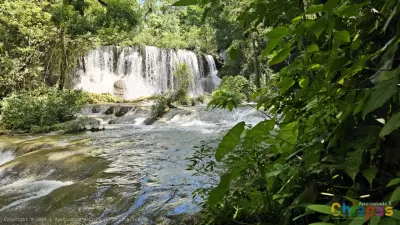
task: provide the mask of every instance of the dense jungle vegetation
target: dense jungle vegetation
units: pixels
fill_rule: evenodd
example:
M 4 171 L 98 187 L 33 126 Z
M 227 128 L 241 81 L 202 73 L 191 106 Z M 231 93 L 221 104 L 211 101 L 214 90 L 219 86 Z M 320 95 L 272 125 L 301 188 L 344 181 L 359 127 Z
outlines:
M 197 189 L 194 200 L 202 202 L 203 210 L 196 221 L 200 224 L 234 224 L 391 225 L 400 224 L 400 79 L 400 0 L 300 0 L 296 1 L 268 0 L 179 0 L 149 1 L 117 0 L 0 0 L 0 99 L 5 98 L 2 103 L 2 125 L 9 129 L 30 129 L 34 126 L 49 126 L 71 120 L 75 112 L 85 103 L 106 100 L 111 96 L 91 96 L 87 93 L 68 90 L 78 58 L 92 47 L 99 45 L 153 45 L 165 48 L 183 48 L 216 55 L 228 55 L 218 73 L 223 79 L 221 86 L 214 92 L 208 107 L 232 110 L 244 101 L 255 101 L 257 108 L 270 118 L 253 127 L 239 123 L 226 134 L 216 149 L 205 144 L 193 155 L 191 168 L 200 173 L 208 172 L 221 165 L 226 169 L 215 187 Z M 392 209 L 385 213 L 357 208 L 361 202 L 390 202 Z M 181 97 L 175 98 L 184 105 L 188 105 L 185 68 L 181 68 L 182 74 L 176 75 L 182 80 Z M 355 206 L 339 216 L 333 216 L 332 205 L 336 202 Z M 155 109 L 155 116 L 160 116 L 171 100 L 161 96 L 162 111 Z M 41 113 L 28 115 L 32 111 Z
M 211 18 L 220 17 L 229 18 L 236 22 L 240 33 L 230 46 L 229 53 L 233 65 L 243 65 L 244 47 L 252 42 L 256 50 L 254 60 L 255 71 L 266 71 L 266 66 L 276 73 L 273 82 L 267 72 L 266 88 L 258 89 L 252 96 L 257 102 L 257 107 L 265 111 L 271 118 L 253 127 L 246 127 L 244 123 L 239 123 L 227 133 L 215 152 L 204 146 L 196 153 L 192 166 L 200 172 L 214 168 L 216 164 L 224 163 L 230 167 L 221 177 L 219 186 L 209 189 L 199 189 L 197 195 L 204 200 L 205 220 L 211 224 L 309 224 L 318 225 L 341 224 L 399 224 L 400 214 L 398 204 L 400 199 L 399 174 L 400 133 L 399 56 L 399 1 L 318 0 L 312 1 L 203 1 L 181 0 L 176 5 L 200 4 L 205 10 L 206 16 Z M 229 88 L 218 90 L 209 106 L 233 108 L 236 104 L 237 96 Z M 363 210 L 356 207 L 360 202 L 390 202 L 394 210 L 385 214 Z M 356 205 L 338 217 L 334 217 L 331 205 L 336 202 Z M 215 155 L 215 161 L 204 162 L 202 156 Z M 260 76 L 256 76 L 255 84 L 260 87 Z

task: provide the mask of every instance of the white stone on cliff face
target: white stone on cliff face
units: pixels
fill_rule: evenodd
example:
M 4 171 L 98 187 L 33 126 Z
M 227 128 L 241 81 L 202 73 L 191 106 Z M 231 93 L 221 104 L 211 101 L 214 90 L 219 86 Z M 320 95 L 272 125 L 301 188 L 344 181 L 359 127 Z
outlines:
M 84 90 L 95 93 L 110 93 L 126 99 L 132 99 L 149 96 L 162 93 L 177 86 L 177 82 L 174 76 L 178 65 L 182 63 L 186 64 L 193 76 L 190 86 L 190 95 L 197 96 L 206 93 L 211 93 L 219 85 L 220 80 L 217 76 L 217 71 L 214 59 L 211 55 L 202 55 L 186 50 L 171 50 L 161 49 L 152 46 L 148 46 L 141 50 L 137 48 L 129 47 L 122 48 L 115 46 L 103 46 L 90 52 L 80 60 L 75 88 Z
M 114 89 L 122 90 L 126 89 L 126 86 L 124 81 L 123 80 L 119 80 L 115 82 L 114 85 Z
M 119 80 L 114 83 L 114 92 L 113 94 L 117 96 L 123 97 L 125 93 L 126 89 L 126 85 L 124 80 Z

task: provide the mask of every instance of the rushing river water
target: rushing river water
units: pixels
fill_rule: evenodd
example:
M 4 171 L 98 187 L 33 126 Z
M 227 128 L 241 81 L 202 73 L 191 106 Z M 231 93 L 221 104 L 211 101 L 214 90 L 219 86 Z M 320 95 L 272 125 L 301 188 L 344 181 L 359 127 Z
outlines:
M 219 181 L 216 175 L 203 175 L 193 176 L 193 171 L 186 170 L 188 163 L 185 159 L 193 154 L 194 147 L 203 141 L 217 143 L 226 131 L 240 121 L 253 125 L 265 119 L 262 114 L 251 108 L 242 107 L 232 112 L 220 110 L 207 111 L 202 107 L 193 107 L 172 110 L 153 125 L 144 125 L 143 122 L 148 115 L 148 108 L 134 108 L 122 117 L 103 114 L 108 106 L 87 107 L 84 114 L 99 119 L 105 128 L 103 132 L 88 132 L 77 135 L 50 135 L 30 137 L 0 137 L 0 224 L 184 224 L 181 220 L 183 214 L 186 218 L 200 209 L 192 200 L 191 194 L 196 188 L 212 185 Z

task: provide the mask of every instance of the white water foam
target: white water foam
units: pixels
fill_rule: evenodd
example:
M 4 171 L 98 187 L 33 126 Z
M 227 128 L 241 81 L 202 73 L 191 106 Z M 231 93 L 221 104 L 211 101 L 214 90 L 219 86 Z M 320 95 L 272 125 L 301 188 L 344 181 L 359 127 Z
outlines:
M 12 196 L 13 202 L 10 204 L 0 208 L 0 213 L 10 208 L 18 206 L 31 200 L 37 199 L 45 196 L 49 194 L 53 191 L 61 187 L 66 186 L 73 184 L 73 182 L 64 182 L 53 180 L 49 180 L 35 181 L 31 179 L 22 179 L 24 180 L 19 180 L 11 184 L 1 187 L 0 188 L 0 197 L 7 196 Z
M 12 151 L 3 151 L 5 152 L 0 151 L 0 166 L 3 165 L 8 162 L 13 160 L 15 157 L 14 152 Z

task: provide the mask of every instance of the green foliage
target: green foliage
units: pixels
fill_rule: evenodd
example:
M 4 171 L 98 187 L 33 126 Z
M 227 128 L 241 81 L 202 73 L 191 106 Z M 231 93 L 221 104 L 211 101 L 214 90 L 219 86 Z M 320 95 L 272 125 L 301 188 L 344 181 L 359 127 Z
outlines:
M 192 75 L 187 65 L 183 63 L 184 64 L 179 64 L 177 69 L 174 74 L 175 77 L 178 83 L 177 84 L 177 89 L 174 91 L 173 96 L 173 100 L 178 102 L 179 104 L 184 105 L 191 105 L 192 101 L 189 94 L 190 81 L 192 80 Z
M 217 108 L 215 107 L 223 108 L 227 108 L 231 110 L 236 107 L 242 102 L 246 100 L 249 101 L 256 90 L 256 88 L 253 82 L 248 80 L 242 76 L 238 75 L 239 76 L 227 76 L 223 77 L 220 86 L 213 92 L 212 96 L 212 100 L 209 102 L 208 107 Z
M 99 45 L 133 45 L 138 46 L 151 45 L 166 48 L 176 48 L 196 50 L 210 53 L 216 51 L 216 44 L 213 38 L 215 31 L 209 23 L 201 24 L 204 11 L 201 7 L 195 6 L 184 8 L 171 7 L 172 1 L 160 1 L 156 2 L 148 1 L 140 2 L 128 0 L 67 0 L 63 1 L 5 0 L 0 2 L 0 100 L 15 91 L 24 90 L 33 90 L 44 85 L 53 86 L 58 85 L 60 89 L 71 87 L 79 57 L 85 55 L 88 50 Z
M 221 108 L 227 108 L 231 111 L 241 103 L 243 99 L 243 94 L 242 94 L 224 89 L 218 89 L 212 93 L 212 99 L 208 104 L 207 108 L 208 108 L 212 107 L 213 109 L 218 107 Z
M 202 24 L 202 17 L 204 10 L 197 6 L 190 6 L 186 8 L 181 8 L 171 7 L 171 3 L 168 1 L 161 1 L 156 4 L 142 8 L 142 16 L 144 17 L 139 26 L 139 30 L 136 35 L 129 34 L 122 40 L 118 41 L 124 45 L 131 45 L 140 46 L 149 45 L 164 48 L 183 49 L 187 49 L 209 53 L 216 51 L 216 44 L 214 38 L 214 30 L 209 23 Z M 118 34 L 119 35 L 112 35 L 115 40 L 115 36 L 122 36 Z
M 98 1 L 89 1 L 85 2 L 79 1 L 62 2 L 51 4 L 52 20 L 57 27 L 65 29 L 69 35 L 75 36 L 87 34 L 89 32 L 93 34 L 106 30 L 116 32 L 131 31 L 139 22 L 139 14 L 137 2 L 126 0 L 109 0 L 104 8 Z
M 206 223 L 215 224 L 245 223 L 250 224 L 337 224 L 329 209 L 332 202 L 354 201 L 380 202 L 393 200 L 394 207 L 398 204 L 399 196 L 398 180 L 400 157 L 397 151 L 400 147 L 398 118 L 400 106 L 399 91 L 399 61 L 395 58 L 399 53 L 399 12 L 396 0 L 363 2 L 348 0 L 330 0 L 326 1 L 291 1 L 283 3 L 279 1 L 258 1 L 235 6 L 241 28 L 248 43 L 255 39 L 250 30 L 272 30 L 264 37 L 257 36 L 266 41 L 263 57 L 277 73 L 270 90 L 260 89 L 253 96 L 258 102 L 258 107 L 265 110 L 274 126 L 262 125 L 246 129 L 236 147 L 221 160 L 227 171 L 222 175 L 219 185 L 211 189 L 204 189 L 195 194 L 202 196 Z M 228 104 L 233 98 L 225 89 L 214 93 L 219 99 L 213 98 L 212 105 L 233 108 L 235 104 Z M 233 11 L 231 4 L 222 5 L 216 0 L 210 4 L 202 4 L 211 14 L 229 9 Z M 371 224 L 399 223 L 396 215 L 390 218 L 380 219 L 371 219 Z M 366 220 L 347 218 L 341 218 L 340 224 L 364 224 Z M 228 136 L 220 143 L 237 143 L 236 139 Z M 236 63 L 244 62 L 240 56 Z M 244 63 L 245 68 L 252 65 Z M 274 26 L 273 30 L 265 26 Z
M 193 99 L 194 102 L 199 103 L 206 103 L 206 102 L 209 98 L 209 96 L 204 94 L 202 95 L 201 95 Z
M 172 5 L 174 6 L 183 6 L 194 5 L 198 3 L 198 0 L 181 0 L 177 1 L 177 2 Z
M 78 133 L 84 131 L 88 128 L 90 129 L 94 129 L 94 128 L 98 129 L 100 125 L 100 121 L 94 118 L 88 117 L 80 117 L 76 119 L 71 121 L 63 122 L 65 123 L 56 124 L 53 129 L 57 130 L 61 130 L 65 133 Z
M 6 129 L 17 130 L 23 130 L 30 131 L 33 127 L 36 131 L 38 129 L 33 126 L 52 126 L 58 123 L 66 122 L 75 118 L 75 115 L 85 103 L 85 98 L 82 92 L 78 91 L 60 91 L 53 89 L 41 89 L 37 91 L 10 95 L 10 97 L 6 98 L 1 102 L 2 108 L 1 123 Z
M 91 104 L 106 103 L 111 103 L 120 102 L 121 100 L 121 99 L 109 93 L 105 93 L 99 94 L 87 92 L 83 92 L 84 97 L 87 104 Z
M 169 107 L 172 103 L 172 98 L 170 93 L 165 93 L 167 94 L 157 96 L 155 101 L 151 108 L 151 112 L 150 114 L 152 118 L 158 118 L 165 114 L 169 109 Z
M 51 14 L 45 11 L 33 1 L 17 0 L 15 1 L 1 1 L 0 4 L 0 100 L 13 91 L 20 90 L 34 89 L 40 87 L 44 78 L 43 74 L 44 66 L 41 62 L 46 52 L 51 49 L 49 43 L 55 33 L 53 28 L 50 24 Z
M 245 126 L 245 122 L 241 122 L 232 128 L 224 137 L 221 142 L 216 151 L 215 157 L 217 161 L 221 161 L 222 158 L 227 154 L 233 150 L 238 144 L 240 140 L 240 137 L 243 131 Z
M 235 76 L 227 76 L 222 78 L 222 80 L 221 84 L 218 88 L 224 89 L 241 94 L 243 96 L 243 100 L 248 100 L 253 93 L 255 92 L 256 88 L 253 82 L 252 82 L 248 80 L 244 77 L 239 75 Z
M 92 129 L 98 130 L 100 126 L 100 121 L 94 118 L 88 117 L 79 117 L 79 118 L 69 121 L 52 125 L 50 126 L 37 126 L 35 125 L 31 126 L 31 128 L 30 132 L 36 134 L 48 133 L 54 131 L 61 131 L 66 134 L 71 133 L 76 133 L 83 132 L 87 130 L 87 128 Z
M 125 0 L 113 0 L 107 1 L 107 6 L 100 5 L 101 1 L 91 0 L 58 1 L 6 0 L 0 2 L 0 99 L 15 91 L 25 90 L 29 91 L 46 85 L 53 86 L 59 83 L 60 89 L 71 85 L 71 75 L 75 72 L 78 57 L 84 55 L 88 49 L 97 44 L 107 42 L 99 41 L 113 33 L 119 33 L 123 36 L 134 29 L 139 23 L 139 8 L 135 1 Z
M 108 0 L 106 9 L 104 13 L 99 15 L 96 22 L 99 27 L 104 29 L 108 29 L 112 28 L 118 31 L 129 31 L 133 29 L 139 23 L 140 17 L 138 7 L 139 9 L 137 1 L 123 0 Z

